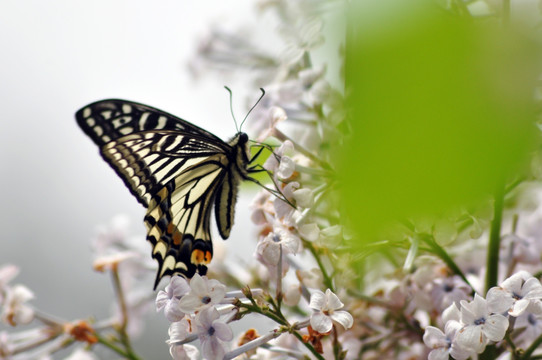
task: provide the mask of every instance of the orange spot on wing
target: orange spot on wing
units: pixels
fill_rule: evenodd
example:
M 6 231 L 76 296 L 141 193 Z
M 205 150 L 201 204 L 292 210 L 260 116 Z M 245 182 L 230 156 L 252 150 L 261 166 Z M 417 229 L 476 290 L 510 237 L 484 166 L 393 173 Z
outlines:
M 180 245 L 182 242 L 183 234 L 177 230 L 176 226 L 173 223 L 169 223 L 167 228 L 166 231 L 168 234 L 172 236 L 174 246 L 175 245 Z
M 205 264 L 205 265 L 209 264 L 212 258 L 210 251 L 203 251 L 198 249 L 194 249 L 191 255 L 191 260 L 192 264 L 198 265 L 201 264 Z
M 177 231 L 177 232 L 174 233 L 172 239 L 173 237 L 173 241 L 174 245 L 180 245 L 182 241 L 182 237 L 183 237 L 181 233 Z

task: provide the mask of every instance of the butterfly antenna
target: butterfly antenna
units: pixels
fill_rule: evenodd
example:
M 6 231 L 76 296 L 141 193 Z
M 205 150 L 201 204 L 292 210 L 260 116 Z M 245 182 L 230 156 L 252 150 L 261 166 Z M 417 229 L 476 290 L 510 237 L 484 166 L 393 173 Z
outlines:
M 230 88 L 226 86 L 223 87 L 229 92 L 230 98 L 230 111 L 236 127 L 237 132 L 240 132 L 240 127 L 238 127 L 238 125 L 234 115 L 232 101 L 233 96 L 232 92 Z
M 248 112 L 245 117 L 241 123 L 240 128 L 241 128 L 248 117 L 253 110 L 259 103 L 265 95 L 265 90 L 262 88 L 260 88 L 262 94 L 255 104 L 253 106 Z

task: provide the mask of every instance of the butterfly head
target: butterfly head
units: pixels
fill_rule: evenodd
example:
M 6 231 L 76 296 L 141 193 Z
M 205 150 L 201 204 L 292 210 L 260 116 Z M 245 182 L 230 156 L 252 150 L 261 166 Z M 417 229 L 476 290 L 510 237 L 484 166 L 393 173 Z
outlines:
M 236 158 L 231 160 L 235 162 L 239 171 L 244 175 L 246 175 L 246 167 L 249 162 L 250 154 L 249 142 L 249 138 L 247 134 L 242 132 L 238 132 L 233 139 L 229 140 L 229 145 L 235 150 L 235 154 Z

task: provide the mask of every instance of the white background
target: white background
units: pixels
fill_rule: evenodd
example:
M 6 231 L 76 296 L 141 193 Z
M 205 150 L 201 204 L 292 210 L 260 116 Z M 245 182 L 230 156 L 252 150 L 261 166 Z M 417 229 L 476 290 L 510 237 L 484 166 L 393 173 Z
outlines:
M 229 80 L 216 75 L 196 84 L 189 76 L 186 63 L 194 53 L 200 38 L 213 22 L 244 24 L 252 15 L 253 1 L 199 1 L 163 0 L 159 1 L 109 0 L 78 1 L 74 0 L 1 0 L 0 5 L 0 187 L 3 195 L 0 201 L 0 264 L 12 263 L 22 267 L 16 282 L 30 286 L 36 297 L 35 303 L 40 309 L 67 319 L 85 318 L 92 314 L 101 319 L 109 313 L 112 294 L 109 277 L 91 271 L 90 241 L 98 225 L 107 224 L 114 215 L 125 212 L 133 221 L 133 234 L 145 238 L 142 220 L 144 211 L 117 176 L 101 158 L 96 147 L 75 124 L 74 113 L 81 107 L 95 100 L 112 97 L 134 100 L 166 110 L 209 130 L 226 139 L 236 132 L 229 112 L 228 97 L 223 87 Z M 134 345 L 145 358 L 167 358 L 167 325 L 166 320 L 149 325 L 151 330 Z M 249 222 L 244 220 L 242 228 L 235 228 L 226 246 L 235 246 L 236 237 L 252 235 L 246 227 Z M 237 209 L 237 218 L 248 216 L 247 199 L 243 197 Z M 253 92 L 259 96 L 258 90 L 238 88 L 240 93 Z M 238 112 L 246 111 L 242 103 Z

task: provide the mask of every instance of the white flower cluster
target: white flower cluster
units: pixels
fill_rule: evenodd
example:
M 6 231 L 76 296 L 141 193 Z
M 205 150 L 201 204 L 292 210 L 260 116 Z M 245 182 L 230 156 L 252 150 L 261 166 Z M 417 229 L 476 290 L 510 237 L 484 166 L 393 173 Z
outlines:
M 156 300 L 156 308 L 158 312 L 163 309 L 166 317 L 171 323 L 169 330 L 169 337 L 170 353 L 174 359 L 199 359 L 199 351 L 194 346 L 183 343 L 191 340 L 191 336 L 195 334 L 199 338 L 204 359 L 222 359 L 226 351 L 225 344 L 233 339 L 232 331 L 225 321 L 220 319 L 220 314 L 215 305 L 219 305 L 226 296 L 225 286 L 216 280 L 211 280 L 206 277 L 202 277 L 196 274 L 188 284 L 187 280 L 179 276 L 172 278 L 169 285 L 163 290 L 158 293 Z M 221 309 L 221 313 L 226 314 L 230 313 L 235 308 L 230 305 Z
M 263 344 L 276 336 L 265 338 L 246 345 L 253 345 L 227 354 L 228 344 L 233 338 L 233 333 L 228 323 L 235 320 L 239 309 L 234 303 L 248 299 L 239 296 L 239 291 L 226 293 L 226 287 L 218 281 L 196 274 L 189 282 L 182 277 L 178 276 L 172 278 L 168 286 L 157 294 L 156 303 L 157 312 L 163 310 L 165 316 L 170 322 L 168 343 L 170 347 L 170 354 L 175 360 L 187 359 L 192 360 L 199 359 L 200 353 L 196 347 L 186 343 L 199 339 L 202 354 L 204 359 L 215 359 L 232 358 L 233 354 L 242 353 Z M 353 326 L 353 318 L 348 312 L 340 310 L 344 305 L 334 293 L 328 289 L 325 294 L 320 291 L 316 291 L 311 295 L 309 307 L 314 310 L 308 322 L 316 333 L 325 334 L 331 331 L 334 323 L 338 324 L 347 329 Z M 260 290 L 252 290 L 250 296 L 261 294 Z M 299 323 L 308 324 L 304 321 Z
M 489 289 L 485 299 L 476 293 L 472 301 L 461 300 L 459 306 L 454 302 L 443 313 L 444 331 L 432 326 L 426 327 L 423 339 L 424 343 L 433 350 L 429 354 L 429 360 L 445 360 L 450 356 L 457 360 L 463 360 L 483 352 L 488 344 L 498 342 L 504 339 L 506 332 L 511 332 L 514 324 L 520 324 L 519 318 L 531 319 L 531 324 L 542 321 L 542 286 L 539 280 L 525 271 L 521 271 L 506 279 L 500 286 Z

